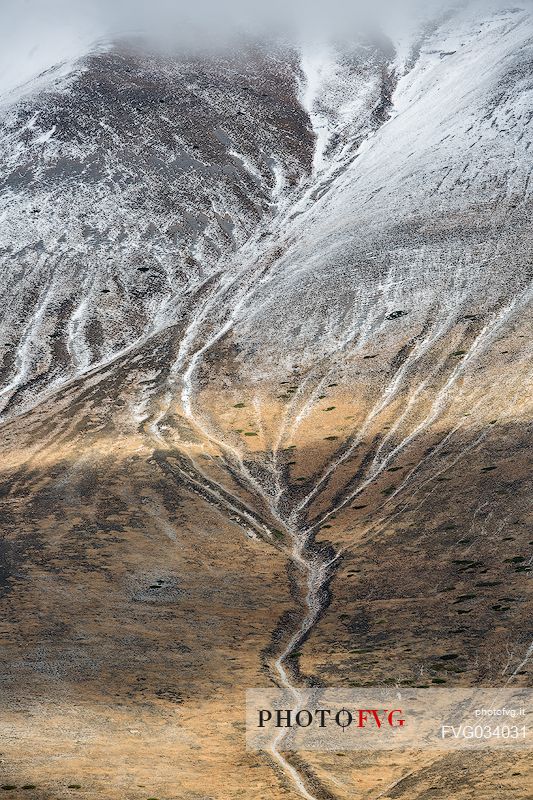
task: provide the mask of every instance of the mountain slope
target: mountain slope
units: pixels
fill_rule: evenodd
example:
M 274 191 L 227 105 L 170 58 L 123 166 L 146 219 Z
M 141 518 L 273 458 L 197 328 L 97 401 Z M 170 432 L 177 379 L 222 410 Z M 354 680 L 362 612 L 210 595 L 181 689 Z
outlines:
M 359 755 L 247 753 L 243 741 L 243 689 L 258 685 L 495 685 L 530 682 L 532 647 L 530 573 L 531 285 L 529 217 L 530 81 L 528 66 L 533 28 L 528 10 L 475 9 L 428 21 L 400 43 L 382 36 L 303 47 L 244 44 L 239 53 L 188 59 L 143 53 L 123 43 L 89 57 L 65 85 L 26 99 L 10 111 L 3 130 L 4 356 L 2 484 L 6 566 L 2 581 L 5 627 L 5 784 L 35 783 L 41 796 L 68 797 L 68 784 L 80 784 L 88 796 L 211 798 L 422 798 L 439 791 L 458 798 L 528 797 L 528 754 L 486 754 L 477 765 L 468 754 Z

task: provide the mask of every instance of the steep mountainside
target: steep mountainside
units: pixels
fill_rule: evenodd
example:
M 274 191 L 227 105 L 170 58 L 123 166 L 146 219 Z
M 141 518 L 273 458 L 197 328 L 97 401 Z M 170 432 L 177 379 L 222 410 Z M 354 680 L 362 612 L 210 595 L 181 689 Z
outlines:
M 477 798 L 528 797 L 532 769 L 526 754 L 319 754 L 254 753 L 244 751 L 244 690 L 255 686 L 530 685 L 532 649 L 529 441 L 531 436 L 531 265 L 532 17 L 527 7 L 476 6 L 414 25 L 410 34 L 365 34 L 354 40 L 289 44 L 241 43 L 234 51 L 176 57 L 122 42 L 99 48 L 69 71 L 42 77 L 5 110 L 1 131 L 2 421 L 3 610 L 3 772 L 0 783 L 35 786 L 38 797 L 68 797 L 77 784 L 86 797 L 212 799 L 222 798 Z

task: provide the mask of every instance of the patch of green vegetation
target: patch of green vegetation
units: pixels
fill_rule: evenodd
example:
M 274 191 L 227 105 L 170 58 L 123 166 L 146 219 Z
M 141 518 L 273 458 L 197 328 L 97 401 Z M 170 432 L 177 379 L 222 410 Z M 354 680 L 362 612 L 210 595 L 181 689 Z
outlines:
M 517 556 L 512 558 L 504 560 L 504 563 L 512 563 L 517 564 L 522 563 L 526 560 L 525 558 L 520 556 Z
M 245 408 L 245 403 L 241 402 L 240 402 L 236 404 L 232 407 L 239 409 Z
M 22 786 L 23 791 L 24 790 L 33 790 L 37 788 L 36 785 L 32 784 L 26 784 Z
M 259 435 L 255 432 L 246 432 L 245 431 L 244 436 L 249 437 L 255 437 Z
M 396 487 L 394 486 L 390 486 L 380 492 L 385 496 L 390 496 L 396 491 Z
M 331 529 L 332 527 L 332 525 L 328 524 L 321 526 L 321 529 Z
M 3 784 L 5 785 L 1 785 L 0 788 L 5 791 L 9 791 L 16 790 L 18 786 L 9 784 Z
M 235 429 L 234 433 L 241 434 L 243 431 L 243 429 Z
M 282 531 L 275 529 L 271 531 L 273 535 L 277 540 L 282 540 L 284 539 L 284 535 Z
M 459 572 L 466 573 L 471 573 L 483 566 L 483 562 L 472 562 L 458 569 Z M 485 574 L 483 570 L 481 570 L 481 574 Z
M 462 357 L 467 354 L 465 350 L 458 350 L 451 353 L 452 357 Z
M 475 594 L 465 594 L 467 595 L 462 595 L 457 598 L 454 602 L 454 604 L 465 602 L 476 598 L 478 596 Z
M 353 508 L 351 509 L 356 510 L 361 510 L 367 508 L 367 505 L 356 505 L 351 507 Z
M 385 319 L 389 321 L 397 319 L 402 317 L 408 314 L 408 312 L 404 310 L 396 310 L 385 317 Z
M 404 468 L 398 466 L 397 467 L 393 467 L 388 469 L 387 471 L 390 472 L 395 472 L 399 471 Z
M 323 438 L 326 440 L 329 441 L 334 441 L 338 440 L 339 437 L 337 436 L 328 436 Z
M 485 472 L 484 473 L 493 471 L 497 469 L 497 466 L 493 466 L 488 466 L 481 469 L 481 472 Z
M 329 388 L 337 387 L 338 385 L 338 383 L 332 383 L 328 385 L 328 389 Z
M 446 679 L 440 678 L 433 678 L 432 681 L 433 684 L 444 684 L 447 682 Z
M 531 571 L 531 567 L 525 566 L 519 566 L 515 568 L 515 572 L 520 573 L 530 573 Z
M 77 790 L 82 788 L 80 784 L 70 784 L 66 787 L 68 788 Z
M 374 359 L 378 357 L 378 354 L 375 354 L 371 355 L 366 355 L 362 358 L 365 360 L 369 360 Z
M 325 411 L 328 412 L 335 410 L 336 407 L 334 406 L 330 407 L 327 408 L 323 410 Z

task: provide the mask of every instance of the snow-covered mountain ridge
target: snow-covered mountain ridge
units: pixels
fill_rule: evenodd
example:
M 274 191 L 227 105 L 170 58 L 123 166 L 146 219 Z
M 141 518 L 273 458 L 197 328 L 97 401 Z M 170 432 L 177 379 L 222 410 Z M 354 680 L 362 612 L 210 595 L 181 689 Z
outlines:
M 290 41 L 245 40 L 234 50 L 175 55 L 122 39 L 40 78 L 4 108 L 0 131 L 0 273 L 3 320 L 0 326 L 1 517 L 2 667 L 5 787 L 40 785 L 46 797 L 70 798 L 73 786 L 116 800 L 156 797 L 336 800 L 479 796 L 528 800 L 528 750 L 426 754 L 332 753 L 287 754 L 277 733 L 266 753 L 243 752 L 244 688 L 282 685 L 290 695 L 297 686 L 499 686 L 531 684 L 533 646 L 530 442 L 533 413 L 531 199 L 531 9 L 474 2 L 407 20 L 405 25 Z

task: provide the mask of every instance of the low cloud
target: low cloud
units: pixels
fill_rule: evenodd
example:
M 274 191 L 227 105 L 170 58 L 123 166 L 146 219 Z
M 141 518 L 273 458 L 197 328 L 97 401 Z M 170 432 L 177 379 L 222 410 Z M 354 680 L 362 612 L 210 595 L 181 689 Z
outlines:
M 17 0 L 3 0 L 0 7 L 0 95 L 10 90 L 57 63 L 83 55 L 96 40 L 134 32 L 143 32 L 162 44 L 196 46 L 214 45 L 226 41 L 237 33 L 248 32 L 256 35 L 278 33 L 291 37 L 355 34 L 363 25 L 381 20 L 389 27 L 416 14 L 444 11 L 448 0 L 333 0 Z

